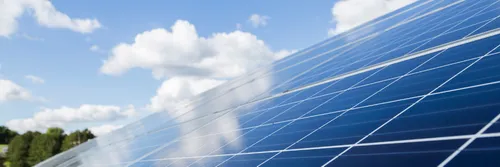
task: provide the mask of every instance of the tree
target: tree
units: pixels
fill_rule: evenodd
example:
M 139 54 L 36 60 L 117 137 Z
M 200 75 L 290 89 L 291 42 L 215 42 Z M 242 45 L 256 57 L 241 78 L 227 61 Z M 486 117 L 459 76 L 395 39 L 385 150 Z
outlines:
M 61 151 L 65 151 L 70 149 L 71 148 L 87 141 L 91 139 L 95 138 L 95 135 L 91 133 L 88 129 L 84 129 L 86 130 L 80 131 L 78 130 L 72 133 L 65 137 L 64 142 L 63 140 Z
M 56 143 L 54 147 L 53 153 L 54 155 L 60 152 L 61 152 L 61 146 L 66 135 L 64 134 L 64 130 L 62 128 L 52 127 L 53 128 L 48 128 L 46 134 L 52 137 L 56 142 Z
M 41 134 L 43 135 L 36 136 L 32 141 L 30 145 L 28 159 L 28 165 L 33 166 L 44 160 L 45 160 L 58 153 L 58 140 L 57 136 L 53 136 L 53 134 Z
M 10 163 L 10 167 L 25 167 L 29 166 L 27 162 L 27 158 L 29 154 L 28 151 L 30 147 L 30 144 L 35 137 L 40 135 L 40 133 L 38 132 L 33 132 L 29 131 L 25 133 L 25 134 L 14 137 L 9 144 L 9 148 L 7 154 L 7 158 Z
M 94 139 L 96 137 L 90 130 L 86 129 L 85 128 L 82 132 L 84 137 L 84 141 L 91 140 L 89 139 Z
M 4 126 L 0 126 L 0 144 L 8 144 L 14 137 L 18 135 L 18 133 L 14 131 L 13 131 L 8 128 Z
M 9 148 L 7 154 L 7 158 L 10 163 L 10 167 L 24 167 L 33 166 L 61 152 L 69 149 L 90 139 L 95 138 L 95 135 L 87 129 L 80 131 L 76 131 L 68 135 L 64 135 L 64 130 L 60 128 L 49 128 L 44 135 L 38 132 L 33 132 L 29 131 L 19 136 L 14 137 L 9 144 Z
M 65 151 L 68 150 L 78 144 L 80 144 L 81 139 L 80 138 L 82 137 L 82 133 L 78 130 L 74 132 L 65 137 L 64 142 L 63 140 L 61 151 Z
M 46 134 L 56 136 L 63 136 L 64 134 L 64 130 L 60 128 L 56 127 L 50 127 L 52 128 L 48 128 L 46 132 Z

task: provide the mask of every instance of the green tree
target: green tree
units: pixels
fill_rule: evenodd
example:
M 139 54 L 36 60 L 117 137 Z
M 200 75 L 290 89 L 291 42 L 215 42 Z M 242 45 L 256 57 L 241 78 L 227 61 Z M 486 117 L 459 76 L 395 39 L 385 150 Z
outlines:
M 45 160 L 56 154 L 57 154 L 58 150 L 57 151 L 58 143 L 58 139 L 57 137 L 50 134 L 41 134 L 43 135 L 36 136 L 32 141 L 30 145 L 28 159 L 28 165 L 33 166 L 44 160 Z
M 83 134 L 79 131 L 76 131 L 66 136 L 62 144 L 62 150 L 60 151 L 64 151 L 68 150 L 73 147 L 80 143 L 82 135 Z
M 14 137 L 18 135 L 18 133 L 14 131 L 13 131 L 8 128 L 4 126 L 0 126 L 0 144 L 8 144 Z
M 51 127 L 53 128 L 48 128 L 46 134 L 52 137 L 53 137 L 56 142 L 56 145 L 54 147 L 54 155 L 60 152 L 61 152 L 61 148 L 63 141 L 66 136 L 63 129 L 55 127 Z
M 28 151 L 30 147 L 30 144 L 35 137 L 40 135 L 40 133 L 38 132 L 33 132 L 29 131 L 21 135 L 15 136 L 9 144 L 9 148 L 7 154 L 7 158 L 10 163 L 10 167 L 25 167 L 29 166 L 27 162 L 27 158 L 29 154 Z
M 66 136 L 62 144 L 62 151 L 64 151 L 68 150 L 73 147 L 85 142 L 91 139 L 95 138 L 95 136 L 92 132 L 87 129 L 86 129 L 82 131 L 80 131 L 78 130 Z
M 84 137 L 84 141 L 91 140 L 89 139 L 94 139 L 96 137 L 90 130 L 86 129 L 85 128 L 82 132 Z
M 60 128 L 56 127 L 52 127 L 47 129 L 46 134 L 54 136 L 63 136 L 64 134 L 64 130 Z

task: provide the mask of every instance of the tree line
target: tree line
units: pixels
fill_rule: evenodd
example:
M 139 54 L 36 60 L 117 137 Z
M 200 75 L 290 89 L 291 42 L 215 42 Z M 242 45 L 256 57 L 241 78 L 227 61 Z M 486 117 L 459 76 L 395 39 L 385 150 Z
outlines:
M 22 134 L 10 130 L 6 127 L 0 125 L 0 144 L 8 144 L 8 150 L 6 156 L 3 161 L 5 161 L 4 163 L 0 163 L 0 167 L 3 165 L 7 167 L 26 167 L 33 166 L 59 153 L 70 149 L 78 145 L 87 141 L 87 140 L 95 138 L 95 135 L 87 129 L 80 131 L 76 131 L 69 134 L 65 134 L 63 129 L 59 128 L 50 128 L 44 133 L 33 131 L 29 131 Z

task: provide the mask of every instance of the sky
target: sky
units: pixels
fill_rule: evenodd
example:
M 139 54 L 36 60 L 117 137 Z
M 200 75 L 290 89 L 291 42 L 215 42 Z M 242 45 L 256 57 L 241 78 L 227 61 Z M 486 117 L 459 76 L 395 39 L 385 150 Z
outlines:
M 48 127 L 56 126 L 64 128 L 67 132 L 88 128 L 98 135 L 102 135 L 152 113 L 173 110 L 178 104 L 186 101 L 198 94 L 263 65 L 275 61 L 302 49 L 408 4 L 415 0 L 327 0 L 305 1 L 292 0 L 282 1 L 235 1 L 225 0 L 203 1 L 197 0 L 173 1 L 89 0 L 0 0 L 0 124 L 21 132 L 32 130 L 44 131 Z

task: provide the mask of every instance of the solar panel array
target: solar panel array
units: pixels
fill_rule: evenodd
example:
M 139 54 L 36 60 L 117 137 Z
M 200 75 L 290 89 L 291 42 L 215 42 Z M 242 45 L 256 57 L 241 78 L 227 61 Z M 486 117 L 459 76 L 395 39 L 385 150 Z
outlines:
M 417 2 L 369 22 L 347 32 L 340 34 L 201 94 L 188 103 L 182 105 L 174 111 L 158 112 L 109 134 L 84 144 L 44 162 L 38 166 L 132 166 L 137 167 L 162 166 L 500 166 L 500 49 L 500 2 L 496 0 L 428 0 Z

